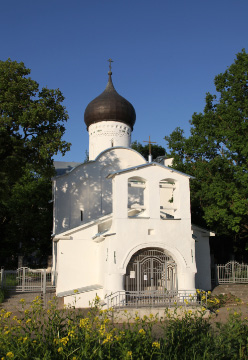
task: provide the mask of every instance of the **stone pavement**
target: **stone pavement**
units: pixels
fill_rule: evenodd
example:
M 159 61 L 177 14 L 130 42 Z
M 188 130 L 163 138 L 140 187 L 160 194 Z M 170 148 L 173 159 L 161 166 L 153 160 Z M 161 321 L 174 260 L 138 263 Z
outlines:
M 45 307 L 50 299 L 51 301 L 55 295 L 55 292 L 48 293 L 44 295 L 40 292 L 27 292 L 25 293 L 10 293 L 4 301 L 4 302 L 0 304 L 0 309 L 2 308 L 6 310 L 7 311 L 15 312 L 23 310 L 28 309 L 32 303 L 32 302 L 38 295 L 43 300 Z M 21 298 L 25 300 L 25 305 L 23 306 L 24 305 L 20 302 Z
M 55 292 L 47 293 L 44 298 L 42 292 L 35 292 L 33 293 L 13 293 L 8 296 L 2 304 L 0 304 L 0 309 L 3 308 L 7 311 L 11 311 L 13 312 L 20 311 L 24 308 L 20 302 L 21 299 L 25 299 L 25 305 L 24 309 L 29 308 L 32 302 L 37 296 L 41 296 L 41 297 L 44 302 L 45 307 L 50 299 L 51 301 L 55 295 Z M 240 299 L 244 304 L 248 304 L 248 284 L 225 284 L 223 285 L 219 285 L 214 288 L 212 292 L 213 295 L 226 294 L 231 294 Z M 61 298 L 57 300 L 59 300 L 59 308 L 63 308 L 63 299 Z

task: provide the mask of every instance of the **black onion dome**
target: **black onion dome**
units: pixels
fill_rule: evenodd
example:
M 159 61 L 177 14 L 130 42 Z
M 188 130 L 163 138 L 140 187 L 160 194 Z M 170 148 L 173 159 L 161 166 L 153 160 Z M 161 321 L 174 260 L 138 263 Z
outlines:
M 106 87 L 104 91 L 97 97 L 89 103 L 85 110 L 84 119 L 87 129 L 91 124 L 103 121 L 116 121 L 124 123 L 131 127 L 132 130 L 136 119 L 136 115 L 135 110 L 131 103 L 124 98 L 118 94 L 113 85 L 111 76 L 113 72 L 109 71 L 109 79 Z

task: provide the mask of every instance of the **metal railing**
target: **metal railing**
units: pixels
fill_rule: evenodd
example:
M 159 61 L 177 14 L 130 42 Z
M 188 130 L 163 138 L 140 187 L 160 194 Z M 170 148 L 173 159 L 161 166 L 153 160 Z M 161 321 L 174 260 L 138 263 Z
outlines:
M 207 293 L 203 291 L 195 290 L 167 290 L 166 292 L 162 293 L 158 291 L 124 291 L 118 291 L 106 297 L 105 301 L 106 301 L 107 308 L 127 308 L 156 307 L 191 306 L 198 306 L 200 305 L 206 307 L 207 305 Z
M 217 265 L 216 268 L 216 278 L 217 284 L 239 283 L 248 283 L 248 265 L 243 263 L 241 264 L 235 261 L 231 261 L 224 265 Z
M 56 286 L 57 277 L 57 273 L 54 271 L 49 271 L 46 269 L 32 269 L 24 267 L 15 270 L 7 270 L 1 269 L 0 276 L 0 284 L 1 288 L 4 288 L 9 291 L 18 292 L 41 292 L 44 294 L 49 291 L 55 290 Z

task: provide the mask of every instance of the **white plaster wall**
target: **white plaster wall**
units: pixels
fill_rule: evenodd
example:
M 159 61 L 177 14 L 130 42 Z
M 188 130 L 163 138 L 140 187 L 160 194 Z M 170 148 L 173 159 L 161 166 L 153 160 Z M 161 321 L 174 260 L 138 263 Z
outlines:
M 90 125 L 88 130 L 89 134 L 89 160 L 94 160 L 100 153 L 106 149 L 117 146 L 130 147 L 131 141 L 131 134 L 132 130 L 129 126 L 123 123 L 115 121 L 103 121 Z
M 111 241 L 108 246 L 109 259 L 108 264 L 108 274 L 111 274 L 111 279 L 106 284 L 106 289 L 107 293 L 113 292 L 112 284 L 115 280 L 115 292 L 118 284 L 121 287 L 121 279 L 116 275 L 121 274 L 125 274 L 128 263 L 134 253 L 141 249 L 148 247 L 163 248 L 177 262 L 178 282 L 179 289 L 195 289 L 195 274 L 196 270 L 195 261 L 192 261 L 191 252 L 191 247 L 194 246 L 191 235 L 191 227 L 187 220 L 182 221 L 174 220 L 142 219 L 115 219 L 113 224 L 112 231 L 116 232 L 116 236 L 111 237 Z M 123 287 L 118 290 L 125 289 Z M 115 278 L 112 276 L 116 274 Z M 152 232 L 148 230 L 153 230 Z
M 105 177 L 111 172 L 146 163 L 146 160 L 138 153 L 135 150 L 123 148 L 113 148 L 103 152 L 95 161 L 80 165 L 67 174 L 54 179 L 54 228 L 53 232 L 57 234 L 86 223 L 112 212 L 112 180 Z M 83 211 L 83 221 L 81 221 L 81 211 Z
M 59 255 L 58 271 L 59 275 L 58 279 L 57 292 L 61 292 L 76 289 L 85 286 L 89 286 L 97 284 L 103 286 L 102 294 L 102 298 L 107 295 L 124 289 L 124 277 L 128 263 L 132 256 L 139 250 L 148 247 L 152 247 L 165 249 L 167 253 L 173 257 L 177 264 L 178 282 L 178 288 L 181 290 L 194 290 L 195 286 L 194 278 L 195 274 L 195 263 L 192 263 L 190 248 L 192 240 L 191 235 L 191 229 L 188 221 L 149 219 L 130 219 L 115 219 L 109 233 L 116 234 L 108 237 L 100 243 L 93 242 L 92 238 L 97 230 L 97 226 L 93 226 L 75 234 L 72 234 L 73 240 L 60 240 L 58 249 Z M 94 290 L 92 293 L 80 294 L 80 306 L 88 306 L 88 301 L 95 296 Z M 65 302 L 71 302 L 67 296 Z M 151 235 L 149 235 L 152 228 L 154 230 Z

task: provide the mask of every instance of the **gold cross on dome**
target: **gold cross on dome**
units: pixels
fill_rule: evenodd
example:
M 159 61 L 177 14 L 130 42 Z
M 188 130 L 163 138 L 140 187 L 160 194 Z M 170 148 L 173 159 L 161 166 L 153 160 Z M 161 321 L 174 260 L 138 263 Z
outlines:
M 149 155 L 151 155 L 151 144 L 156 144 L 156 142 L 151 142 L 150 137 L 149 135 L 149 141 L 142 141 L 148 143 L 149 143 Z
M 109 71 L 111 71 L 112 67 L 111 69 L 111 64 L 113 61 L 110 57 L 107 61 L 109 62 Z

